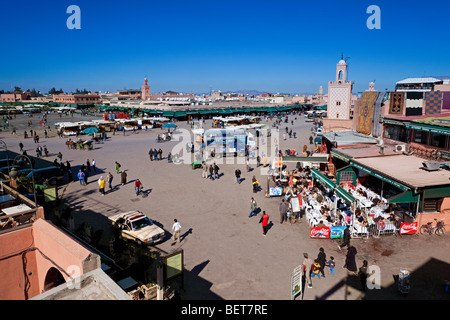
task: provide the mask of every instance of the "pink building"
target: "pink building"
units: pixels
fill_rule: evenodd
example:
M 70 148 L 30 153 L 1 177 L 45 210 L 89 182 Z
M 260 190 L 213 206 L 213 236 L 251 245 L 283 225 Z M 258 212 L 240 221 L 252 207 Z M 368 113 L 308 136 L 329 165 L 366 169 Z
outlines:
M 97 94 L 91 93 L 89 94 L 61 94 L 53 95 L 53 102 L 60 103 L 88 103 L 90 104 L 99 103 L 101 97 Z

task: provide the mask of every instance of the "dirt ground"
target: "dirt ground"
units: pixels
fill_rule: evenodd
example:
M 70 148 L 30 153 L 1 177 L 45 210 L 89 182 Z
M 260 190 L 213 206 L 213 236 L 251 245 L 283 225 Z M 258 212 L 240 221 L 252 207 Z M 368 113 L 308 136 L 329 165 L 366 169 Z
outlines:
M 264 190 L 267 177 L 253 163 L 251 172 L 246 172 L 245 164 L 236 164 L 233 159 L 219 165 L 221 175 L 219 180 L 203 179 L 201 169 L 193 170 L 188 163 L 176 165 L 166 161 L 149 161 L 148 152 L 150 148 L 162 148 L 164 159 L 168 152 L 184 148 L 187 141 L 156 142 L 157 134 L 164 132 L 160 129 L 115 135 L 109 134 L 105 144 L 96 144 L 94 150 L 68 150 L 65 144 L 66 139 L 57 137 L 53 124 L 62 121 L 89 120 L 93 117 L 82 117 L 78 114 L 73 117 L 52 114 L 48 116 L 50 128 L 49 138 L 45 139 L 42 128 L 38 127 L 38 114 L 31 117 L 20 115 L 10 121 L 10 130 L 0 133 L 9 150 L 19 152 L 19 141 L 23 142 L 29 155 L 34 156 L 36 145 L 32 139 L 23 139 L 23 131 L 28 130 L 27 121 L 31 119 L 40 137 L 40 145 L 46 145 L 50 153 L 48 160 L 53 161 L 59 151 L 63 153 L 63 161 L 69 161 L 75 172 L 87 160 L 96 159 L 98 170 L 90 176 L 88 186 L 80 186 L 77 181 L 67 186 L 63 197 L 75 212 L 75 225 L 88 222 L 95 230 L 103 228 L 107 230 L 107 216 L 135 209 L 143 212 L 166 230 L 166 239 L 155 247 L 169 254 L 180 248 L 184 249 L 185 289 L 181 299 L 202 300 L 290 300 L 290 273 L 302 263 L 304 251 L 314 259 L 322 246 L 328 256 L 334 256 L 336 261 L 336 274 L 331 276 L 326 269 L 326 278 L 313 278 L 313 288 L 306 288 L 303 295 L 295 299 L 311 300 L 408 299 L 449 299 L 449 293 L 444 293 L 444 280 L 450 279 L 450 253 L 449 236 L 387 236 L 379 238 L 357 239 L 352 241 L 357 251 L 357 266 L 361 266 L 364 259 L 371 265 L 379 268 L 379 277 L 381 288 L 363 292 L 357 278 L 343 269 L 346 250 L 339 250 L 333 240 L 313 239 L 309 238 L 309 229 L 306 223 L 280 223 L 278 209 L 281 198 L 266 198 Z M 297 117 L 293 124 L 281 124 L 279 141 L 281 150 L 290 148 L 300 151 L 305 144 L 310 148 L 311 123 L 306 123 L 303 117 Z M 262 214 L 249 218 L 251 197 L 255 198 L 260 209 L 269 213 L 271 223 L 267 236 L 263 236 L 259 219 Z M 399 294 L 394 278 L 403 267 L 412 272 L 410 293 L 406 296 Z M 98 191 L 97 179 L 101 176 L 105 177 L 108 172 L 113 172 L 115 188 L 102 197 Z M 182 241 L 178 246 L 170 238 L 172 225 L 175 218 L 182 224 Z M 114 171 L 114 161 L 119 162 L 128 175 L 128 183 L 123 186 L 119 184 L 121 178 Z M 149 197 L 135 197 L 133 181 L 140 178 Z M 251 184 L 253 174 L 262 184 L 263 190 L 253 194 Z M 297 138 L 282 138 L 285 125 L 297 132 Z M 235 183 L 234 171 L 239 166 L 245 179 L 240 185 Z M 180 129 L 190 129 L 186 122 L 178 122 Z M 106 231 L 102 240 L 107 242 L 110 234 Z M 205 128 L 211 128 L 211 120 L 206 120 Z M 17 135 L 11 135 L 11 127 L 16 127 Z M 296 163 L 289 163 L 287 168 L 294 168 Z

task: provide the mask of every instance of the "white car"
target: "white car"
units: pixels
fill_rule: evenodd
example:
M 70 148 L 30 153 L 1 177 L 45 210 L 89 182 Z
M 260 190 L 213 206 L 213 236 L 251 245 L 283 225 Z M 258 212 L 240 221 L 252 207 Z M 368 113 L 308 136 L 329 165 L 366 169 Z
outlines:
M 107 218 L 114 227 L 119 229 L 122 237 L 135 241 L 139 244 L 151 245 L 162 241 L 165 235 L 165 231 L 161 228 L 154 224 L 152 220 L 139 211 L 128 211 L 130 212 L 121 213 Z

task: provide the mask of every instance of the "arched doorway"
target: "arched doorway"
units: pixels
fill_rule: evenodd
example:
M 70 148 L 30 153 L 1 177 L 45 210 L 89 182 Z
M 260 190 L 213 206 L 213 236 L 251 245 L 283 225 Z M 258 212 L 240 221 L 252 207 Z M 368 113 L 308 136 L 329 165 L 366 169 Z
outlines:
M 48 270 L 47 274 L 45 278 L 44 287 L 44 291 L 50 290 L 51 289 L 61 284 L 65 283 L 65 280 L 63 276 L 60 271 L 53 267 L 52 267 Z

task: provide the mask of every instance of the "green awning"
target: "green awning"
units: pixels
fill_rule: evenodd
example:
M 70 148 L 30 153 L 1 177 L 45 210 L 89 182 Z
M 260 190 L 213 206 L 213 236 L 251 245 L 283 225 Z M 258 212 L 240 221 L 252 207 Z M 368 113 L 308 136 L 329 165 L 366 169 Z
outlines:
M 341 186 L 337 186 L 335 182 L 332 181 L 325 176 L 317 170 L 313 168 L 312 170 L 311 168 L 311 175 L 318 180 L 327 187 L 331 189 L 334 189 L 336 194 L 343 199 L 346 203 L 351 204 L 356 200 L 354 197 L 343 188 Z
M 404 192 L 399 194 L 393 197 L 388 199 L 388 203 L 406 203 L 417 202 L 419 197 L 419 195 L 414 195 L 412 191 L 406 191 Z
M 351 205 L 356 199 L 349 193 L 343 188 L 340 186 L 339 186 L 335 189 L 335 193 L 344 200 L 347 204 Z
M 425 199 L 434 198 L 439 198 L 450 197 L 450 187 L 448 186 L 442 186 L 444 187 L 428 188 L 424 189 L 424 197 Z
M 339 152 L 332 150 L 330 153 L 331 156 L 339 159 L 348 163 L 351 159 L 351 158 Z
M 336 184 L 332 181 L 317 170 L 313 168 L 311 170 L 311 176 L 317 179 L 328 188 L 332 189 L 336 187 Z
M 400 121 L 394 120 L 393 119 L 383 118 L 383 123 L 388 124 L 397 125 L 404 126 L 405 124 L 405 123 Z
M 186 116 L 186 112 L 184 111 L 176 111 L 174 114 L 174 116 L 175 118 L 180 117 L 184 117 Z
M 429 132 L 446 135 L 450 135 L 450 128 L 443 127 L 425 124 L 419 123 L 415 123 L 411 122 L 406 124 L 406 128 L 414 130 Z
M 175 113 L 174 111 L 164 111 L 162 115 L 164 117 L 173 117 Z
M 354 161 L 350 161 L 350 165 L 367 173 L 368 173 L 377 178 L 391 184 L 391 185 L 395 186 L 400 189 L 404 191 L 407 191 L 411 189 L 403 185 L 398 182 L 391 179 L 382 175 L 377 172 L 371 170 L 353 162 Z

